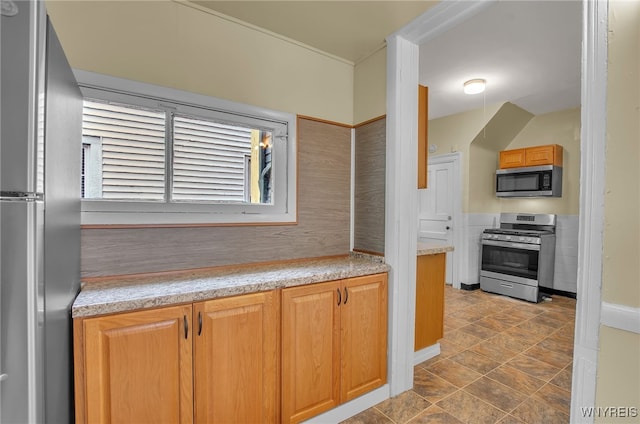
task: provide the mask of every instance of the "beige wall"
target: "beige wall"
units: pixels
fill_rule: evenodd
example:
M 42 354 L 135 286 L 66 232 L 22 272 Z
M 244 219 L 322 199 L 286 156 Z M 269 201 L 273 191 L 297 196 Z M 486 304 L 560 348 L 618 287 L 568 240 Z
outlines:
M 535 116 L 507 147 L 507 149 L 513 149 L 538 145 L 557 144 L 563 146 L 563 193 L 561 198 L 511 199 L 500 199 L 500 212 L 512 212 L 527 211 L 533 213 L 549 213 L 563 215 L 579 215 L 580 147 L 580 131 L 581 127 L 580 114 L 580 108 L 576 108 Z
M 204 94 L 248 104 L 349 124 L 353 124 L 353 65 L 267 33 L 200 10 L 197 6 L 171 1 L 56 1 L 47 1 L 49 13 L 72 67 L 123 78 Z
M 488 213 L 521 211 L 525 210 L 537 213 L 578 214 L 579 200 L 580 149 L 579 145 L 580 125 L 580 109 L 570 109 L 531 117 L 531 115 L 521 109 L 508 103 L 503 105 L 497 104 L 429 121 L 429 144 L 438 148 L 432 156 L 458 151 L 462 152 L 463 192 L 463 213 Z M 556 199 L 496 199 L 495 194 L 494 172 L 498 166 L 498 154 L 500 150 L 538 145 L 544 144 L 560 144 L 564 146 L 564 174 L 563 197 Z
M 612 1 L 610 5 L 609 66 L 606 163 L 605 218 L 603 288 L 603 301 L 640 307 L 640 119 L 640 2 Z
M 358 124 L 386 114 L 386 54 L 387 50 L 385 46 L 379 51 L 356 64 L 354 72 L 354 124 Z
M 463 197 L 462 206 L 463 212 L 469 212 L 469 166 L 470 149 L 471 143 L 490 119 L 500 108 L 502 104 L 489 105 L 484 109 L 478 109 L 460 113 L 436 119 L 430 120 L 428 127 L 428 135 L 429 147 L 436 150 L 431 156 L 455 152 L 461 152 L 462 156 L 462 174 Z
M 608 84 L 605 212 L 602 299 L 606 302 L 640 308 L 640 173 L 638 165 L 640 159 L 640 1 L 609 1 Z M 597 406 L 634 406 L 640 409 L 640 335 L 633 333 L 601 326 L 600 334 L 596 402 Z M 639 422 L 637 418 L 616 420 L 600 418 L 597 422 Z

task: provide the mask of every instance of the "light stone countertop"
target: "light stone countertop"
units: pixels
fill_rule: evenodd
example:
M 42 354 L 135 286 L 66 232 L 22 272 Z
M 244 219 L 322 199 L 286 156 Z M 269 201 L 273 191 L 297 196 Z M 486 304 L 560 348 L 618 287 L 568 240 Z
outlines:
M 454 250 L 453 246 L 449 245 L 430 242 L 422 242 L 418 241 L 417 246 L 417 256 L 432 255 L 442 253 L 450 252 Z
M 72 306 L 72 317 L 77 318 L 192 302 L 216 298 L 335 280 L 386 272 L 390 269 L 381 258 L 364 255 L 350 255 L 345 257 L 312 259 L 285 263 L 266 265 L 227 267 L 216 270 L 198 270 L 152 276 L 124 276 L 120 279 L 111 279 L 106 281 L 85 283 Z

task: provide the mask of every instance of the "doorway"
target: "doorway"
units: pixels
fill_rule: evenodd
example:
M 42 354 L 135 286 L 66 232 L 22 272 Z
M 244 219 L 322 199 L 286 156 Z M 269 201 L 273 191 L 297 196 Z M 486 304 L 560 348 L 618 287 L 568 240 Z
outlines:
M 598 334 L 601 306 L 603 209 L 607 104 L 606 100 L 607 84 L 607 35 L 608 17 L 607 2 L 595 2 L 583 1 L 583 26 L 582 95 L 581 140 L 584 147 L 581 151 L 580 212 L 580 240 L 578 290 L 581 294 L 576 306 L 575 357 L 573 371 L 573 387 L 571 407 L 572 415 L 578 416 L 580 406 L 594 406 L 599 339 Z M 387 39 L 387 186 L 392 189 L 397 189 L 398 195 L 386 203 L 388 207 L 386 241 L 387 263 L 397 269 L 389 284 L 406 279 L 415 279 L 415 270 L 411 271 L 411 261 L 403 261 L 415 248 L 410 238 L 417 234 L 417 219 L 409 221 L 407 226 L 397 225 L 399 213 L 417 206 L 414 190 L 402 190 L 415 185 L 417 173 L 415 167 L 407 166 L 411 158 L 408 152 L 417 152 L 417 126 L 418 44 L 442 33 L 488 6 L 492 2 L 443 2 Z M 397 290 L 390 299 L 392 372 L 391 391 L 392 396 L 412 387 L 413 379 L 411 357 L 402 347 L 410 345 L 399 329 L 406 328 L 414 317 L 411 313 L 402 315 L 398 313 L 414 293 L 410 284 Z
M 458 290 L 461 286 L 459 271 L 461 262 L 463 227 L 461 205 L 462 193 L 460 167 L 461 152 L 433 156 L 428 159 L 428 189 L 419 190 L 418 197 L 419 208 L 418 215 L 418 239 L 421 241 L 454 246 L 454 251 L 447 253 L 445 282 Z

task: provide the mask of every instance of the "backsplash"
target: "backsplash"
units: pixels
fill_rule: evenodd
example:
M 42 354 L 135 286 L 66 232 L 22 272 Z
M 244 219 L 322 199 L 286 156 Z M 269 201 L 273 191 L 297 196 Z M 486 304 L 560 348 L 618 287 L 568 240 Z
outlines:
M 155 228 L 123 229 L 82 229 L 81 274 L 83 278 L 138 273 L 145 273 L 226 265 L 347 254 L 350 249 L 350 233 L 351 129 L 344 127 L 307 119 L 298 119 L 298 223 L 294 225 L 222 227 Z

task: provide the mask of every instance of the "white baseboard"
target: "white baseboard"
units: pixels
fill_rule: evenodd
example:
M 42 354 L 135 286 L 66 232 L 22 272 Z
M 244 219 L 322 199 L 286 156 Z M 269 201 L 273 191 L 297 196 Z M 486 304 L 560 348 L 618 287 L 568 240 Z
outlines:
M 440 354 L 440 345 L 441 344 L 437 343 L 433 345 L 416 352 L 415 351 L 414 358 L 414 366 L 425 361 L 434 357 Z
M 601 324 L 614 328 L 640 334 L 640 308 L 636 308 L 624 305 L 605 303 L 607 302 L 602 302 L 601 311 Z

